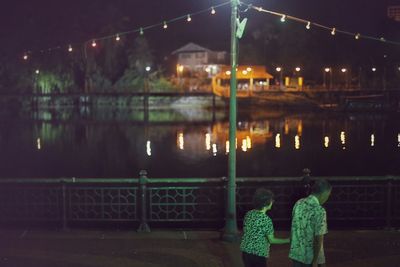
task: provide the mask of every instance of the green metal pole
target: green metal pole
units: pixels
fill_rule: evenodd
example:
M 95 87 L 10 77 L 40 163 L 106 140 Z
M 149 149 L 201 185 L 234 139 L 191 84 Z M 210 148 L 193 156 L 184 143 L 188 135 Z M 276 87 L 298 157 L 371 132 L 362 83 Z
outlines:
M 236 73 L 237 63 L 237 58 L 238 40 L 236 36 L 237 26 L 238 0 L 232 0 L 231 3 L 231 70 L 230 91 L 229 122 L 229 154 L 228 173 L 227 196 L 227 200 L 225 220 L 225 226 L 222 237 L 223 240 L 232 242 L 238 240 L 238 233 L 236 217 L 236 135 L 237 113 L 237 101 L 236 97 L 237 85 Z

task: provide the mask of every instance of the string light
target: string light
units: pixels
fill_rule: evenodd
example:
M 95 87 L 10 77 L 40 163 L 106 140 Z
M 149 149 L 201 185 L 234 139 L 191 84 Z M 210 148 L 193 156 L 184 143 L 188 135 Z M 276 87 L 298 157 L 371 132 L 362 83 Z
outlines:
M 120 41 L 121 38 L 120 37 L 118 33 L 115 38 L 115 39 L 117 42 Z
M 311 27 L 311 22 L 308 22 L 306 26 L 306 28 L 308 31 Z
M 192 20 L 190 14 L 188 14 L 187 17 L 187 22 L 191 22 Z
M 68 50 L 68 52 L 72 52 L 73 50 L 72 45 L 69 45 Z
M 168 26 L 166 22 L 167 21 L 164 21 L 163 26 L 164 29 L 167 29 L 168 27 Z
M 376 72 L 377 69 L 374 67 L 371 69 L 373 72 Z
M 140 35 L 144 35 L 144 33 L 143 28 L 140 28 Z
M 355 35 L 355 39 L 358 40 L 360 39 L 360 34 L 358 33 Z
M 28 55 L 25 53 L 23 57 L 24 60 L 28 60 Z
M 335 36 L 336 32 L 343 34 L 352 36 L 352 37 L 358 39 L 362 38 L 376 41 L 380 41 L 396 45 L 400 45 L 400 42 L 394 41 L 389 41 L 382 37 L 380 38 L 369 36 L 364 35 L 362 36 L 359 34 L 352 33 L 347 31 L 339 30 L 338 29 L 329 27 L 324 25 L 306 20 L 296 17 L 287 15 L 277 12 L 265 9 L 261 7 L 254 6 L 250 4 L 247 5 L 248 9 L 253 9 L 259 12 L 267 13 L 272 15 L 281 17 L 281 21 L 284 22 L 287 18 L 294 21 L 307 24 L 310 22 L 310 28 L 312 23 L 316 27 L 331 31 L 331 34 Z M 307 30 L 309 28 L 306 26 Z M 356 34 L 358 37 L 356 38 Z
M 214 7 L 211 7 L 211 14 L 214 15 L 216 14 L 216 11 Z
M 94 40 L 93 40 L 91 45 L 93 46 L 91 47 L 96 47 L 97 45 L 96 41 Z
M 40 74 L 40 70 L 38 69 L 37 68 L 35 72 L 37 75 Z

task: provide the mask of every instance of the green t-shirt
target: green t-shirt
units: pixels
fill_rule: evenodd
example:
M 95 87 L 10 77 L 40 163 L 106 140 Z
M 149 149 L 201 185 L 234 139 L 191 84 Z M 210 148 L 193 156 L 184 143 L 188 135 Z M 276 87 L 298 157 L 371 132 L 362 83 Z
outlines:
M 247 253 L 263 257 L 268 257 L 269 255 L 270 244 L 267 238 L 267 236 L 274 233 L 274 229 L 272 221 L 266 214 L 258 210 L 251 210 L 246 213 L 244 220 L 243 231 L 243 235 L 240 246 L 240 250 Z

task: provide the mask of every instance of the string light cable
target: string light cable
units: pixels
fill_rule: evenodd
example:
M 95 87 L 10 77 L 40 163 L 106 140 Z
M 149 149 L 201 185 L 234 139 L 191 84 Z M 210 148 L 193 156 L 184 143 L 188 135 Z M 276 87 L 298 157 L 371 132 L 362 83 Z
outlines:
M 227 1 L 220 4 L 214 5 L 206 9 L 201 10 L 176 17 L 168 20 L 164 20 L 161 22 L 146 26 L 144 26 L 130 30 L 124 31 L 119 31 L 119 32 L 104 36 L 93 38 L 84 42 L 83 45 L 85 49 L 91 44 L 92 47 L 96 47 L 98 41 L 103 41 L 109 39 L 113 39 L 119 41 L 122 36 L 138 33 L 141 35 L 143 35 L 145 31 L 156 28 L 162 28 L 167 29 L 169 24 L 180 21 L 190 22 L 193 17 L 203 14 L 208 13 L 214 16 L 216 15 L 216 9 L 226 6 L 231 4 L 231 1 Z M 72 52 L 75 47 L 82 45 L 82 43 L 78 44 L 77 43 L 73 44 L 70 43 L 66 45 L 61 45 L 37 51 L 42 54 L 64 49 L 68 52 Z M 25 61 L 26 60 L 31 57 L 35 52 L 31 50 L 27 50 L 22 53 Z
M 310 29 L 311 27 L 315 27 L 330 31 L 333 36 L 338 33 L 354 37 L 357 40 L 361 39 L 365 39 L 382 42 L 395 45 L 400 45 L 400 42 L 386 39 L 382 37 L 381 38 L 366 35 L 362 35 L 359 33 L 355 33 L 348 31 L 339 29 L 335 27 L 331 27 L 315 22 L 310 21 L 282 13 L 265 9 L 261 7 L 255 6 L 251 4 L 246 4 L 241 2 L 242 5 L 246 5 L 248 8 L 246 9 L 252 9 L 263 13 L 267 13 L 275 16 L 280 17 L 282 22 L 289 20 L 295 21 L 306 25 L 306 29 Z

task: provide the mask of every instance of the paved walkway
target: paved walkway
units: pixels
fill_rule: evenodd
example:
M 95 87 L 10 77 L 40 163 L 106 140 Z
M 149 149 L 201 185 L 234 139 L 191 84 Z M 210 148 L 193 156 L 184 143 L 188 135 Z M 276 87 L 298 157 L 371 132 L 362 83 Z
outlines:
M 219 233 L 210 231 L 154 231 L 150 233 L 138 233 L 131 231 L 89 231 L 71 230 L 66 232 L 43 230 L 0 230 L 0 266 L 13 267 L 91 267 L 95 266 L 104 267 L 130 267 L 134 266 L 145 267 L 242 267 L 238 244 L 226 243 L 219 240 Z M 400 267 L 400 231 L 331 231 L 326 238 L 327 267 Z M 274 245 L 272 249 L 268 267 L 289 267 L 290 263 L 287 257 L 288 245 Z M 282 232 L 277 234 L 285 237 L 288 233 Z

